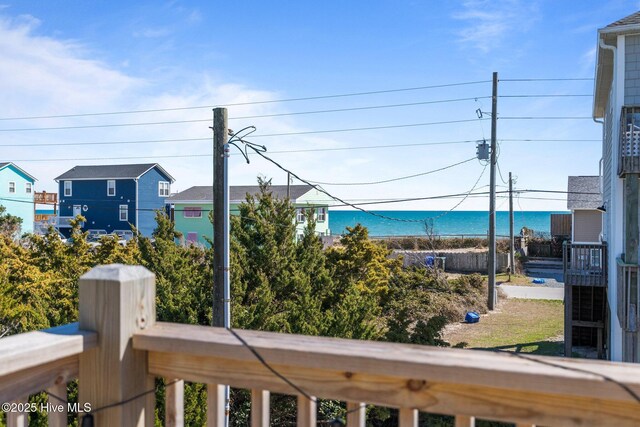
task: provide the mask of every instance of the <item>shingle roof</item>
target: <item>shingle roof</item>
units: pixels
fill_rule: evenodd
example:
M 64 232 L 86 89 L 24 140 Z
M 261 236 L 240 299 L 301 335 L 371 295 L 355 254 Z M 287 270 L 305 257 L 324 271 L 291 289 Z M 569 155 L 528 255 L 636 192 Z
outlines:
M 605 28 L 609 28 L 627 25 L 640 24 L 640 11 L 639 11 L 612 23 Z
M 567 206 L 569 210 L 580 209 L 595 209 L 602 206 L 602 196 L 600 190 L 600 176 L 568 176 L 568 191 Z M 595 194 L 587 194 L 589 193 L 597 193 Z
M 131 179 L 137 178 L 156 165 L 173 183 L 174 179 L 161 167 L 156 163 L 149 163 L 147 164 L 110 165 L 76 166 L 56 178 L 56 181 L 62 180 L 85 179 L 106 179 L 108 178 Z
M 0 169 L 4 167 L 10 163 L 8 162 L 0 162 Z
M 168 202 L 195 201 L 211 202 L 213 199 L 213 186 L 194 186 L 174 195 L 167 199 Z M 257 186 L 230 186 L 229 196 L 231 201 L 240 201 L 245 199 L 247 193 L 253 195 L 257 195 L 261 188 Z M 309 185 L 290 185 L 290 197 L 293 201 L 314 188 Z M 268 188 L 274 197 L 284 199 L 287 195 L 287 185 L 273 185 Z

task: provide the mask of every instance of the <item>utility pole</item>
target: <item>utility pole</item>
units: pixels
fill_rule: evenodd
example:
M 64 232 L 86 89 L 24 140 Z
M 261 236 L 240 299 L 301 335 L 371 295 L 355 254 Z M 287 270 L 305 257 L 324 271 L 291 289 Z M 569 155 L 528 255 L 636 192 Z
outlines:
M 492 98 L 491 129 L 490 177 L 489 239 L 488 267 L 488 310 L 494 310 L 496 303 L 495 275 L 496 271 L 496 212 L 495 214 L 496 206 L 495 202 L 496 194 L 496 151 L 497 129 L 497 101 L 498 79 L 498 73 L 493 71 Z
M 214 108 L 213 113 L 213 131 L 214 155 L 213 166 L 214 170 L 213 197 L 214 264 L 213 305 L 212 321 L 213 326 L 230 328 L 230 310 L 229 239 L 229 194 L 228 171 L 229 146 L 228 142 L 228 114 L 226 108 Z M 225 386 L 225 426 L 229 425 L 229 408 L 230 391 L 228 386 Z
M 509 261 L 510 265 L 509 274 L 509 281 L 511 281 L 511 274 L 515 272 L 515 259 L 514 255 L 515 251 L 514 244 L 514 220 L 513 201 L 513 197 L 512 174 L 513 173 L 509 172 L 509 228 L 510 244 Z

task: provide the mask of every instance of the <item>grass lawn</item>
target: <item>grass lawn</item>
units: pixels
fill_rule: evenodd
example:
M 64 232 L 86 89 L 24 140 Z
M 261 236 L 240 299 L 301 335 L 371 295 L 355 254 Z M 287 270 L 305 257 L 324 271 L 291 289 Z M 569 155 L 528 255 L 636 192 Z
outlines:
M 508 281 L 509 275 L 506 273 L 497 273 L 496 276 L 496 283 L 502 283 L 510 285 L 531 286 L 533 285 L 532 278 L 521 274 L 511 274 L 511 281 Z
M 447 327 L 444 336 L 445 340 L 454 345 L 461 342 L 467 342 L 466 348 L 487 349 L 511 351 L 544 355 L 563 355 L 563 316 L 564 310 L 562 301 L 514 299 L 501 300 L 496 310 L 492 313 L 482 316 L 479 323 L 473 324 L 454 324 Z

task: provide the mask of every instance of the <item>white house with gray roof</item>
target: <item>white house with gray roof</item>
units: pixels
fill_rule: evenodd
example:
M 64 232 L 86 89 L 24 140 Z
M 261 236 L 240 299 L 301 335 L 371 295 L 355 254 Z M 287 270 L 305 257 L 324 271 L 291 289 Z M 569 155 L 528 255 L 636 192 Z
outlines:
M 601 178 L 598 176 L 568 176 L 568 196 L 567 207 L 572 213 L 572 230 L 571 241 L 574 243 L 600 243 L 602 238 L 602 223 L 603 219 L 602 204 L 602 197 L 600 189 L 600 184 Z
M 213 230 L 209 215 L 213 208 L 213 186 L 195 186 L 173 195 L 167 199 L 176 230 L 182 233 L 185 242 L 195 243 L 205 245 L 206 241 L 205 237 L 212 239 L 213 235 Z M 315 211 L 316 227 L 316 233 L 321 236 L 330 235 L 329 218 L 329 207 L 331 199 L 309 185 L 273 185 L 268 188 L 274 198 L 284 199 L 288 197 L 296 209 L 296 230 L 298 237 L 302 235 L 307 224 L 306 212 L 311 208 Z M 230 194 L 230 211 L 232 215 L 237 214 L 239 205 L 246 201 L 247 195 L 258 195 L 261 187 L 255 186 L 231 186 L 229 190 Z

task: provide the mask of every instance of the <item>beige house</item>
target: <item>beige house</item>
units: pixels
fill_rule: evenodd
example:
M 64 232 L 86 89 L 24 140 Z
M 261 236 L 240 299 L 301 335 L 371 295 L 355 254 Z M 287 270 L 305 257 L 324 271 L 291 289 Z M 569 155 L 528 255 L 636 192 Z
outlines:
M 567 206 L 572 214 L 572 231 L 571 239 L 572 243 L 578 243 L 582 244 L 593 243 L 601 243 L 602 239 L 603 219 L 603 211 L 601 210 L 603 205 L 600 187 L 600 176 L 568 176 L 568 197 Z

